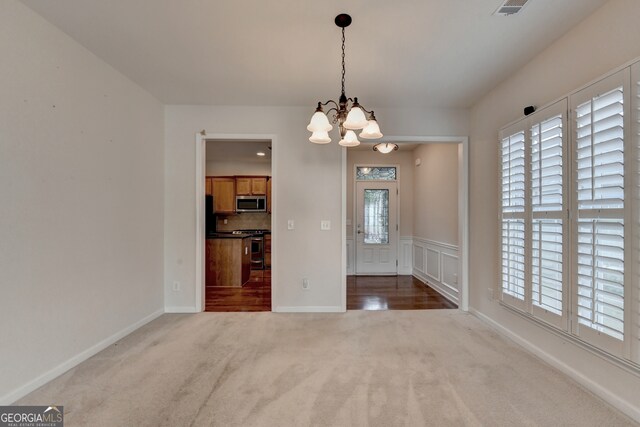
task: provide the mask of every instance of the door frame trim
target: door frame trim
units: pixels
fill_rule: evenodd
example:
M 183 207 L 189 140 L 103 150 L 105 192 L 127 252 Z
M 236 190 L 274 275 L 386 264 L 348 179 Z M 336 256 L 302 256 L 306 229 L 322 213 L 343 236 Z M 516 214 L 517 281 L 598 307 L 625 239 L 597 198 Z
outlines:
M 352 209 L 354 220 L 357 215 L 357 182 L 395 182 L 397 191 L 396 203 L 397 233 L 396 256 L 396 261 L 398 261 L 400 252 L 400 202 L 401 204 L 400 197 L 400 164 L 365 164 L 355 163 L 352 173 L 353 173 L 353 204 Z M 357 181 L 356 176 L 358 167 L 395 167 L 397 171 L 395 180 L 385 180 Z M 352 234 L 354 242 L 354 275 L 358 276 L 357 269 L 357 231 L 352 223 Z M 396 275 L 398 272 L 398 263 L 396 263 Z
M 378 141 L 385 142 L 429 143 L 433 142 L 458 144 L 458 201 L 458 216 L 459 252 L 461 259 L 460 273 L 461 277 L 460 300 L 459 309 L 465 312 L 469 310 L 469 181 L 469 136 L 450 136 L 444 137 L 430 136 L 426 137 L 396 136 L 386 136 Z M 347 182 L 347 149 L 344 148 L 342 158 L 342 221 L 343 225 L 342 230 L 342 309 L 346 312 L 347 274 L 346 227 L 346 212 L 347 202 L 346 198 Z

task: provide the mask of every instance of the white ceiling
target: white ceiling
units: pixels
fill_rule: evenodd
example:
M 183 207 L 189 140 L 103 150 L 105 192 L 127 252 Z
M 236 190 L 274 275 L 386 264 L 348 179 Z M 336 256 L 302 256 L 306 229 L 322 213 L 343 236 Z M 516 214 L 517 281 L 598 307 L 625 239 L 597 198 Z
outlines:
M 492 16 L 503 0 L 354 0 L 347 2 L 336 0 L 241 0 L 22 0 L 29 6 L 166 104 L 259 105 L 313 105 L 317 100 L 337 99 L 340 91 L 340 31 L 332 21 L 339 12 L 352 14 L 353 23 L 347 30 L 347 96 L 357 96 L 366 108 L 411 106 L 468 107 L 499 82 L 524 65 L 537 53 L 603 4 L 607 0 L 531 0 L 519 15 L 508 17 Z

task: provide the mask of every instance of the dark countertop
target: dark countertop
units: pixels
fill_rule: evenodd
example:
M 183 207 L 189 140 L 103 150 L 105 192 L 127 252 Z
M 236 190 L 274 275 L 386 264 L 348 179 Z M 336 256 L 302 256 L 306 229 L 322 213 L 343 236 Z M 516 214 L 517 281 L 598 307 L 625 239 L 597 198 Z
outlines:
M 211 233 L 213 234 L 209 234 L 205 237 L 208 239 L 242 239 L 252 237 L 252 235 L 250 234 L 242 234 L 222 233 Z

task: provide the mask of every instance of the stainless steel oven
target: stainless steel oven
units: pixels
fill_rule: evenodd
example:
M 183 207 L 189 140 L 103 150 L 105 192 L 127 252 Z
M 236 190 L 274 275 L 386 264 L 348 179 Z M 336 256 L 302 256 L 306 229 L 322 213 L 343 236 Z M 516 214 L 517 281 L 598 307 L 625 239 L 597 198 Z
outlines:
M 251 239 L 251 269 L 264 269 L 264 241 L 263 236 L 252 236 Z
M 253 270 L 264 269 L 265 267 L 264 255 L 265 251 L 264 242 L 264 233 L 270 233 L 270 230 L 256 229 L 242 229 L 233 231 L 233 233 L 242 234 L 251 234 L 251 269 Z

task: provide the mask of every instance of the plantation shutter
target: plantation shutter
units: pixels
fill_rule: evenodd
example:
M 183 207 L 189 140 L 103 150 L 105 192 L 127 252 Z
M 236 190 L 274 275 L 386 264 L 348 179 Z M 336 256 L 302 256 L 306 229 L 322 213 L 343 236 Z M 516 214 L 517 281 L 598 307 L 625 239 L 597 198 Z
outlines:
M 501 300 L 503 304 L 517 309 L 609 354 L 640 365 L 640 61 L 590 85 L 549 106 L 539 110 L 500 131 L 501 192 L 500 223 Z
M 572 96 L 572 110 L 574 129 L 574 184 L 576 188 L 574 195 L 576 220 L 574 226 L 574 269 L 575 291 L 577 295 L 575 303 L 574 333 L 616 354 L 622 354 L 625 334 L 625 126 L 624 108 L 625 102 L 625 75 L 629 77 L 628 71 L 616 74 Z
M 633 202 L 633 226 L 634 228 L 633 239 L 634 244 L 632 248 L 634 252 L 631 258 L 636 263 L 632 281 L 635 285 L 632 290 L 636 293 L 632 300 L 630 317 L 631 315 L 632 334 L 632 360 L 640 365 L 640 62 L 633 65 L 631 69 L 631 84 L 632 94 L 631 98 L 632 116 L 632 127 L 633 145 L 634 153 L 632 157 L 634 160 L 633 181 L 633 186 L 634 190 L 632 194 Z
M 502 204 L 501 217 L 501 288 L 502 300 L 522 309 L 525 307 L 525 279 L 526 275 L 525 240 L 525 182 L 526 178 L 525 165 L 525 133 L 523 129 L 507 129 L 501 133 L 501 180 L 502 192 L 501 200 Z
M 566 263 L 565 238 L 566 217 L 565 198 L 566 118 L 567 100 L 565 99 L 531 116 L 530 136 L 531 188 L 531 310 L 533 315 L 566 330 L 567 325 L 565 312 L 567 275 L 564 267 Z

